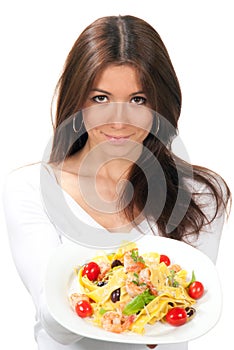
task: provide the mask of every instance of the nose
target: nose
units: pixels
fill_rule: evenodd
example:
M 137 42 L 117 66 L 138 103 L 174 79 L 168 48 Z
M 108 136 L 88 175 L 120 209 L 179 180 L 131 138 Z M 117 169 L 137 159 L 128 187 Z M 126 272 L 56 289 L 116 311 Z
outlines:
M 126 108 L 124 103 L 118 103 L 118 102 L 114 104 L 113 112 L 111 120 L 111 127 L 115 129 L 121 129 L 125 127 L 127 123 L 127 113 Z

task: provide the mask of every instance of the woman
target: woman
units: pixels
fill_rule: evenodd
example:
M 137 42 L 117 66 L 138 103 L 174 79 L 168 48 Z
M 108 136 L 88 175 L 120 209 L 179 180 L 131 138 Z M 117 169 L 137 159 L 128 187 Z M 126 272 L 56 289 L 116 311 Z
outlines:
M 66 220 L 63 208 L 59 206 L 59 192 L 62 192 L 73 214 L 95 230 L 98 238 L 98 228 L 110 233 L 150 232 L 192 244 L 207 254 L 212 260 L 216 260 L 225 211 L 230 197 L 230 191 L 222 178 L 210 170 L 189 164 L 173 154 L 171 148 L 172 139 L 177 135 L 177 125 L 181 108 L 181 93 L 178 81 L 167 51 L 157 32 L 143 20 L 130 16 L 112 16 L 98 19 L 84 30 L 75 43 L 67 58 L 63 72 L 57 86 L 57 105 L 52 148 L 48 162 L 23 168 L 11 174 L 6 185 L 5 198 L 6 215 L 12 251 L 18 271 L 32 296 L 37 309 L 37 323 L 35 327 L 35 336 L 40 350 L 45 349 L 145 349 L 143 345 L 109 343 L 85 339 L 68 331 L 56 322 L 49 314 L 43 292 L 43 281 L 48 259 L 57 246 L 71 239 L 84 245 L 89 235 L 73 237 L 70 219 Z M 157 349 L 187 349 L 187 343 L 182 344 L 158 345 Z M 57 192 L 49 191 L 55 187 Z

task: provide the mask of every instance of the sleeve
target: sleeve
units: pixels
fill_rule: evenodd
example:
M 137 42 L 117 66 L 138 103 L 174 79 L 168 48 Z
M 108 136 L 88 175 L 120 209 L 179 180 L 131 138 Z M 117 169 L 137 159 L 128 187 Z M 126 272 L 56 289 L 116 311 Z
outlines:
M 203 227 L 199 234 L 198 240 L 195 240 L 194 246 L 200 250 L 204 253 L 215 263 L 216 263 L 218 255 L 220 242 L 221 238 L 226 215 L 226 209 L 222 204 L 217 212 L 217 205 L 213 195 L 210 191 L 206 186 L 202 186 L 197 193 L 199 192 L 203 195 L 200 198 L 199 203 L 202 207 L 202 209 L 207 219 L 207 223 Z M 223 196 L 225 196 L 225 192 L 223 189 Z
M 47 266 L 48 260 L 55 248 L 61 243 L 59 235 L 54 226 L 50 221 L 43 207 L 40 195 L 39 180 L 34 178 L 36 173 L 20 169 L 8 175 L 3 192 L 3 202 L 7 227 L 12 255 L 18 272 L 25 286 L 31 295 L 37 311 L 37 319 L 48 334 L 56 341 L 63 344 L 70 344 L 82 338 L 78 335 L 72 333 L 63 327 L 52 318 L 48 311 L 43 290 L 44 278 Z M 40 176 L 37 172 L 35 177 Z
M 197 248 L 207 255 L 213 262 L 214 263 L 216 263 L 218 255 L 219 248 L 220 242 L 221 237 L 225 220 L 225 214 L 224 214 L 217 216 L 212 222 L 203 228 L 200 232 L 198 239 L 195 244 L 196 248 Z

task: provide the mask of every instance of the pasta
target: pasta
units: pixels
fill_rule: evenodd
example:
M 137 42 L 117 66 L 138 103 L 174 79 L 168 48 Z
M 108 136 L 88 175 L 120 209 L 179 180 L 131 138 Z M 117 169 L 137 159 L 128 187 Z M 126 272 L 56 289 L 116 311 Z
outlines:
M 71 305 L 75 311 L 79 301 L 86 300 L 90 302 L 92 310 L 91 318 L 94 323 L 108 331 L 119 333 L 129 330 L 140 334 L 144 334 L 146 324 L 152 325 L 160 321 L 165 323 L 165 317 L 170 309 L 177 307 L 185 309 L 189 308 L 196 303 L 195 299 L 191 298 L 188 292 L 188 288 L 189 284 L 187 271 L 183 269 L 177 264 L 167 264 L 160 259 L 161 255 L 156 252 L 150 252 L 139 255 L 138 247 L 136 243 L 131 242 L 122 246 L 114 253 L 110 254 L 102 253 L 91 260 L 93 271 L 90 266 L 86 265 L 86 271 L 83 266 L 77 271 L 77 275 L 79 287 L 79 293 L 75 293 L 70 296 Z M 94 272 L 90 278 L 89 271 Z M 95 266 L 97 270 L 95 274 Z

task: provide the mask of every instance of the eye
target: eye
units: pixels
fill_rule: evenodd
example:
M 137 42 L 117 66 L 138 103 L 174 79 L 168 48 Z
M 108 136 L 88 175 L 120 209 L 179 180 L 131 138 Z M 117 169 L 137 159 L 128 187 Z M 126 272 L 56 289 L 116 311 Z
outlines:
M 146 100 L 147 101 L 145 97 L 140 96 L 136 96 L 132 98 L 131 101 L 131 102 L 135 104 L 140 105 L 146 104 Z
M 108 97 L 104 95 L 99 95 L 92 97 L 92 100 L 97 103 L 104 103 L 108 101 Z

